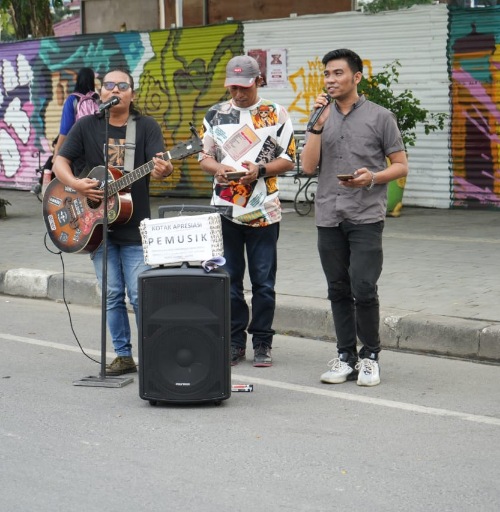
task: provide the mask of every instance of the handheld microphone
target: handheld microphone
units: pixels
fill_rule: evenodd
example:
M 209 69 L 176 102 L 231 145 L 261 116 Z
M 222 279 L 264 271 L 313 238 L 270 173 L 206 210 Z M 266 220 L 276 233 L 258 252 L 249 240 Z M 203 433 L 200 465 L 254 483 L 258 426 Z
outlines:
M 116 96 L 112 96 L 109 100 L 105 102 L 100 104 L 98 108 L 99 113 L 103 112 L 105 110 L 110 108 L 115 105 L 116 105 L 120 102 L 120 98 Z
M 333 100 L 330 96 L 327 95 L 326 98 L 328 102 L 326 105 L 324 105 L 316 110 L 312 115 L 307 125 L 307 131 L 311 130 L 317 122 L 326 108 Z

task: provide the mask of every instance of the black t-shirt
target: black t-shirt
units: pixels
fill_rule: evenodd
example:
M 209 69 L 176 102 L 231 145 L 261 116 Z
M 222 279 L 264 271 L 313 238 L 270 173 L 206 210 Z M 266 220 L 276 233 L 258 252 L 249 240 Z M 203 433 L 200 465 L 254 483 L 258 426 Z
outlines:
M 68 134 L 59 152 L 61 156 L 71 161 L 74 165 L 76 175 L 82 176 L 88 174 L 94 167 L 104 165 L 105 161 L 105 119 L 92 116 L 85 116 L 74 125 Z M 125 224 L 109 224 L 109 239 L 120 244 L 141 244 L 141 239 L 138 227 L 141 220 L 151 217 L 149 195 L 149 186 L 150 174 L 132 183 L 131 190 L 133 206 L 132 218 Z M 136 144 L 134 158 L 134 170 L 152 160 L 156 153 L 165 151 L 163 138 L 160 126 L 153 118 L 139 115 L 136 118 Z M 126 138 L 126 126 L 116 127 L 110 125 L 108 134 L 109 140 L 109 165 L 123 172 L 124 156 L 124 145 Z

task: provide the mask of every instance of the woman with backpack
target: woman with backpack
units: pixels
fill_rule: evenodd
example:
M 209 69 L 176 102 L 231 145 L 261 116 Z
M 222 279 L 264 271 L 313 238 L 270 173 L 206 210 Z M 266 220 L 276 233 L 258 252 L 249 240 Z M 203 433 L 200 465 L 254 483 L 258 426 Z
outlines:
M 58 141 L 54 150 L 54 157 L 57 155 L 60 148 L 70 130 L 77 120 L 85 115 L 94 114 L 98 108 L 99 95 L 95 90 L 95 72 L 90 68 L 84 67 L 79 70 L 74 90 L 72 94 L 65 100 L 62 113 Z

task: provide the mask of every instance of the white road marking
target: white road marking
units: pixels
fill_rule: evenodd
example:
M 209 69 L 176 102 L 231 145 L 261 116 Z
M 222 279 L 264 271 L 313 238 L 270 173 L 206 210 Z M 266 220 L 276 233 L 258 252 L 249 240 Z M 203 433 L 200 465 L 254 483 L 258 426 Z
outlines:
M 272 380 L 246 376 L 232 373 L 232 378 L 244 382 L 251 381 L 252 384 L 256 384 L 294 392 L 304 393 L 371 405 L 386 407 L 406 411 L 442 417 L 450 417 L 472 422 L 476 423 L 500 426 L 500 418 L 472 414 L 449 410 L 418 405 L 372 397 L 362 396 L 348 393 L 340 392 L 325 388 L 319 388 Z M 47 341 L 12 335 L 4 333 L 0 333 L 0 339 L 19 342 L 74 352 L 81 352 L 78 347 Z M 85 349 L 85 352 L 92 355 L 99 356 L 102 352 L 91 349 Z M 115 353 L 107 353 L 106 356 L 110 358 L 114 357 Z
M 325 389 L 257 378 L 232 374 L 233 378 L 254 384 L 259 384 L 286 390 L 299 392 L 351 401 L 403 410 L 425 414 L 446 417 L 454 417 L 460 419 L 474 422 L 500 426 L 500 418 L 465 413 L 444 409 L 436 408 L 383 399 L 371 397 L 362 396 Z
M 64 345 L 64 344 L 30 338 L 7 334 L 5 333 L 0 333 L 0 338 L 11 341 L 15 341 L 29 344 L 34 345 L 47 347 L 62 350 L 81 353 L 80 347 L 76 346 Z M 84 348 L 85 352 L 90 355 L 97 356 L 101 356 L 101 351 L 96 350 L 87 348 Z M 113 358 L 116 356 L 114 352 L 107 352 L 105 356 L 109 358 Z

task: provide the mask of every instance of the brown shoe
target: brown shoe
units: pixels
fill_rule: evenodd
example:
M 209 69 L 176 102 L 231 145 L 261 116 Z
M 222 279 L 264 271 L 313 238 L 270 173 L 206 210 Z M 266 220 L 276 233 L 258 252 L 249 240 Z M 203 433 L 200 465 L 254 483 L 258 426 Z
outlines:
M 122 375 L 128 373 L 133 373 L 137 372 L 136 364 L 132 356 L 118 356 L 108 365 L 106 367 L 106 376 L 117 376 Z

